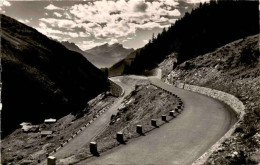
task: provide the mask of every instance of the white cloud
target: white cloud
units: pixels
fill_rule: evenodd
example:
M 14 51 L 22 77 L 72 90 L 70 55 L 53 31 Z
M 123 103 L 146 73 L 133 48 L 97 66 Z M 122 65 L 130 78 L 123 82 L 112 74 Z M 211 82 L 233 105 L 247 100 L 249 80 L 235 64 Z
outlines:
M 146 44 L 147 42 L 148 44 L 148 40 L 143 40 L 142 42 Z
M 77 22 L 77 27 L 82 27 L 88 32 L 92 34 L 98 38 L 111 38 L 124 37 L 135 33 L 137 29 L 148 29 L 168 27 L 171 23 L 175 21 L 175 17 L 179 17 L 181 14 L 178 9 L 172 9 L 179 4 L 176 0 L 163 0 L 151 2 L 148 2 L 144 0 L 131 0 L 129 1 L 125 0 L 111 1 L 103 0 L 101 1 L 95 1 L 90 4 L 79 4 L 72 6 L 69 10 L 70 14 L 76 17 L 75 22 Z M 165 17 L 163 21 L 161 17 Z
M 60 36 L 64 33 L 63 32 L 59 30 L 55 30 L 51 28 L 47 28 L 46 25 L 47 24 L 42 23 L 41 22 L 39 26 L 41 26 L 34 29 L 36 29 L 36 30 L 45 35 L 53 39 L 60 41 L 64 38 L 62 37 Z
M 57 17 L 59 17 L 59 18 L 63 16 L 59 13 L 57 12 L 52 13 Z
M 190 3 L 200 3 L 209 2 L 211 0 L 188 0 L 185 2 Z
M 111 45 L 115 43 L 118 43 L 118 40 L 114 38 L 110 40 L 109 45 Z
M 8 1 L 7 0 L 3 0 L 1 4 L 0 5 L 1 6 L 11 6 L 11 3 Z
M 30 23 L 30 20 L 26 19 L 22 20 L 24 19 L 18 19 L 18 21 L 25 24 Z
M 179 3 L 177 1 L 171 0 L 161 0 L 159 1 L 166 5 L 170 6 L 174 6 L 173 7 L 178 5 Z
M 49 10 L 65 10 L 61 8 L 53 5 L 54 4 L 49 4 L 49 5 L 44 8 L 44 9 Z
M 87 32 L 83 33 L 85 32 L 79 32 L 79 37 L 89 37 L 91 34 Z
M 98 42 L 99 38 L 109 43 L 122 42 L 132 42 L 130 36 L 136 36 L 137 30 L 151 30 L 161 28 L 169 27 L 181 14 L 178 8 L 178 0 L 159 0 L 155 1 L 137 0 L 118 0 L 114 1 L 102 0 L 98 1 L 94 1 L 84 4 L 76 4 L 72 6 L 64 8 L 57 7 L 51 4 L 45 7 L 46 10 L 63 10 L 62 13 L 60 11 L 56 12 L 56 11 L 48 15 L 55 15 L 55 18 L 40 18 L 39 30 L 41 30 L 46 35 L 72 39 L 79 38 L 78 41 L 84 38 L 90 39 L 95 36 L 95 41 L 88 41 L 77 43 L 84 50 L 104 43 Z M 187 0 L 191 2 L 196 0 Z M 146 39 L 144 43 L 148 42 Z
M 175 23 L 177 20 L 178 19 L 170 19 L 172 20 L 168 20 L 171 24 Z
M 0 3 L 0 15 L 1 13 L 4 14 L 5 12 L 4 8 L 6 7 L 10 7 L 11 5 L 11 3 L 10 2 L 6 0 L 2 0 Z
M 165 17 L 161 17 L 159 21 L 157 22 L 165 22 L 169 20 L 169 19 Z
M 168 13 L 168 16 L 180 16 L 181 14 L 179 10 L 175 9 L 171 11 L 166 12 Z
M 66 19 L 62 19 L 48 18 L 40 18 L 39 20 L 42 22 L 46 23 L 52 26 L 52 27 L 67 28 L 73 28 L 77 27 L 74 21 Z
M 43 28 L 47 28 L 47 25 L 45 23 L 41 22 L 39 23 L 39 27 Z
M 68 41 L 72 38 L 61 38 L 60 41 Z
M 56 39 L 59 40 L 66 38 L 70 39 L 75 38 L 82 37 L 86 37 L 89 36 L 85 33 L 79 32 L 79 33 L 77 32 L 63 31 L 55 29 L 52 28 L 47 26 L 46 23 L 40 22 L 39 25 L 40 26 L 36 28 L 38 31 L 45 35 Z
M 87 50 L 92 48 L 98 46 L 105 44 L 107 42 L 103 42 L 89 41 L 83 41 L 75 44 L 78 46 L 83 50 Z
M 169 26 L 170 26 L 170 24 L 164 25 L 160 25 L 159 23 L 153 22 L 148 22 L 148 23 L 140 25 L 136 24 L 137 25 L 132 25 L 139 29 L 147 30 L 151 30 L 155 28 L 165 28 Z
M 59 30 L 57 30 L 50 28 L 47 27 L 46 24 L 42 23 L 40 23 L 39 28 L 36 28 L 38 31 L 45 35 L 50 36 L 57 36 L 53 34 L 63 34 L 63 32 Z
M 52 35 L 53 36 L 48 36 L 51 38 L 55 40 L 61 41 L 63 38 L 58 36 Z

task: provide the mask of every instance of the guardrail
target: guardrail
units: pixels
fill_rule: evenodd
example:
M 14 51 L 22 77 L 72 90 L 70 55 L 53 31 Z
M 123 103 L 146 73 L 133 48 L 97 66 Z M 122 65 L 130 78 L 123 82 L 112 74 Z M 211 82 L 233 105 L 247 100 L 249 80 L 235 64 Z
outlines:
M 244 118 L 245 112 L 245 107 L 244 105 L 239 99 L 232 95 L 221 91 L 209 88 L 192 85 L 187 84 L 183 83 L 176 83 L 175 86 L 182 89 L 187 90 L 205 95 L 206 95 L 213 98 L 223 102 L 230 106 L 233 109 L 237 116 L 238 120 L 229 130 L 229 131 L 225 133 L 225 135 L 220 138 L 211 148 L 195 161 L 192 165 L 197 165 L 204 164 L 212 153 L 221 145 L 224 141 L 225 140 L 230 137 L 238 126 L 240 121 Z

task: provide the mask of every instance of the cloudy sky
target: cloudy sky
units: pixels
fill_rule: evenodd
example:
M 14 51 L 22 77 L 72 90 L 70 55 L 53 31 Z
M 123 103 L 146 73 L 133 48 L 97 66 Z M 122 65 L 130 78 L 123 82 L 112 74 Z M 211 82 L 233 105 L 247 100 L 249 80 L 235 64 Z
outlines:
M 138 48 L 144 46 L 151 37 L 153 33 L 161 32 L 163 28 L 166 28 L 172 24 L 179 18 L 183 16 L 185 12 L 189 12 L 199 2 L 209 1 L 207 0 L 119 0 L 77 1 L 1 1 L 0 8 L 1 12 L 26 24 L 36 29 L 40 32 L 56 40 L 73 42 L 79 46 L 83 50 L 89 49 L 96 46 L 106 43 L 120 43 L 127 48 Z

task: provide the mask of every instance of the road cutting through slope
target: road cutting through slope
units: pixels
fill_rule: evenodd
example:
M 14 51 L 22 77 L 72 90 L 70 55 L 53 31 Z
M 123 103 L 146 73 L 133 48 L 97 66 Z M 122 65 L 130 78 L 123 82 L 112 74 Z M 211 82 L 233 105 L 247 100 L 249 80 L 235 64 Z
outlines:
M 175 119 L 146 135 L 131 141 L 126 145 L 119 146 L 103 154 L 99 157 L 94 157 L 78 163 L 83 165 L 86 164 L 152 164 L 191 164 L 200 156 L 205 152 L 228 131 L 237 120 L 235 113 L 228 106 L 217 100 L 200 94 L 176 88 L 167 84 L 156 78 L 150 78 L 150 82 L 154 85 L 176 94 L 182 99 L 185 105 L 183 112 Z

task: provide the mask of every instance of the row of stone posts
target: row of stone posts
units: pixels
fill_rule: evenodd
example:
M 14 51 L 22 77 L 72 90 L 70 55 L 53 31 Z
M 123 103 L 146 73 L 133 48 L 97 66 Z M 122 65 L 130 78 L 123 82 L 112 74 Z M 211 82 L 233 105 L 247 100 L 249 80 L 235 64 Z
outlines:
M 90 152 L 94 155 L 96 155 L 98 153 L 97 148 L 97 143 L 95 142 L 90 142 Z M 124 137 L 122 132 L 117 132 L 116 138 L 119 143 L 124 143 Z M 144 134 L 143 132 L 142 125 L 137 125 L 136 128 L 136 133 L 140 134 L 140 135 Z M 157 122 L 157 120 L 155 119 L 151 119 L 151 125 L 155 127 L 158 127 Z M 167 117 L 166 115 L 162 115 L 161 117 L 162 121 L 167 121 Z M 169 116 L 175 117 L 174 116 L 175 111 L 171 111 L 169 112 Z
M 174 113 L 176 112 L 180 112 L 180 111 L 183 107 L 183 103 L 181 99 L 181 98 L 174 94 L 172 94 L 178 98 L 179 105 L 178 103 L 177 108 L 175 108 L 175 110 L 169 112 L 169 116 L 173 117 L 175 116 Z M 96 142 L 90 142 L 90 146 L 89 144 L 91 154 L 96 155 L 98 155 L 97 144 Z M 47 165 L 56 165 L 56 158 L 47 154 L 46 153 L 47 159 Z M 116 137 L 117 141 L 122 144 L 123 142 L 124 144 L 124 137 L 122 132 L 117 132 Z M 142 125 L 137 125 L 136 128 L 136 132 L 141 135 L 143 134 L 143 132 Z M 151 119 L 151 125 L 155 127 L 158 127 L 156 119 Z M 167 121 L 167 117 L 166 115 L 162 115 L 161 118 L 161 120 L 166 122 Z M 73 137 L 74 136 L 70 137 L 73 138 Z M 60 146 L 63 147 L 63 145 Z

